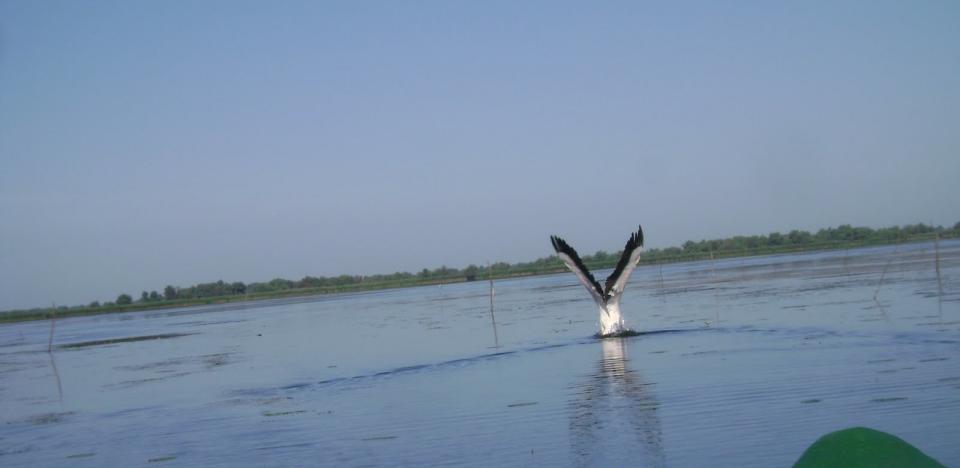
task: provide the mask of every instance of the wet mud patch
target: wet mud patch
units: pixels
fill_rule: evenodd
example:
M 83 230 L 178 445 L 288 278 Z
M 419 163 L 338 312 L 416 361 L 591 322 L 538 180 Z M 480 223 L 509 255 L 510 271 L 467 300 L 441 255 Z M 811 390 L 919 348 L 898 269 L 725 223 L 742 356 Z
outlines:
M 104 388 L 128 388 L 145 384 L 160 382 L 165 380 L 187 376 L 198 372 L 207 371 L 229 364 L 231 360 L 232 353 L 217 353 L 213 354 L 176 358 L 135 365 L 119 366 L 114 369 L 135 372 L 148 372 L 153 376 L 134 379 L 124 380 L 114 384 L 105 385 Z
M 203 320 L 176 322 L 168 324 L 166 325 L 172 327 L 179 326 L 198 326 L 219 325 L 228 324 L 249 322 L 251 319 L 229 319 L 225 320 L 209 320 L 211 321 Z
M 25 365 L 22 363 L 4 362 L 0 362 L 0 374 L 11 374 L 35 368 L 40 367 L 45 367 L 45 364 Z
M 531 402 L 521 402 L 509 404 L 506 406 L 510 408 L 521 407 L 537 405 L 539 403 L 535 401 Z
M 542 292 L 559 291 L 557 290 L 571 289 L 579 287 L 579 284 L 575 283 L 558 285 L 540 286 L 532 288 L 530 287 L 531 291 Z
M 147 335 L 88 341 L 58 345 L 57 347 L 61 349 L 74 349 L 106 345 L 155 340 L 177 338 L 197 334 L 195 333 L 169 333 L 165 334 Z
M 823 332 L 809 335 L 803 337 L 803 340 L 807 340 L 807 341 L 828 339 L 840 337 L 841 335 L 836 332 Z
M 33 450 L 32 446 L 26 446 L 24 447 L 20 447 L 10 450 L 6 450 L 0 449 L 0 457 L 11 455 L 17 455 L 27 453 Z
M 105 385 L 104 388 L 128 388 L 150 383 L 160 382 L 169 379 L 186 376 L 191 374 L 191 372 L 179 372 L 177 373 L 172 373 L 161 377 L 157 377 L 138 379 L 134 379 L 122 381 L 115 384 Z
M 216 354 L 202 356 L 202 360 L 208 369 L 221 366 L 227 364 L 230 353 L 218 353 Z
M 128 371 L 139 371 L 161 369 L 183 364 L 188 361 L 188 358 L 173 358 L 165 360 L 135 365 L 116 366 L 114 369 Z
M 298 415 L 308 413 L 304 410 L 292 410 L 290 411 L 280 411 L 276 412 L 268 411 L 263 411 L 262 414 L 264 417 L 268 417 L 289 416 Z
M 202 367 L 207 370 L 223 366 L 232 362 L 233 353 L 228 353 L 230 352 L 173 358 L 140 364 L 119 366 L 113 368 L 117 370 L 136 372 L 147 371 L 151 371 L 156 374 L 164 374 L 168 376 L 183 373 L 178 367 L 193 365 Z
M 41 414 L 29 417 L 24 422 L 34 425 L 43 425 L 54 424 L 62 422 L 68 417 L 74 414 L 73 410 L 66 412 L 58 412 Z
M 386 435 L 382 436 L 377 436 L 369 437 L 361 439 L 361 440 L 366 442 L 373 441 L 380 441 L 393 440 L 398 438 L 398 436 L 392 435 Z
M 162 405 L 151 405 L 149 406 L 135 407 L 123 409 L 116 411 L 105 413 L 102 415 L 107 418 L 122 418 L 141 413 L 146 412 L 161 410 L 165 407 Z
M 273 450 L 293 448 L 304 448 L 313 446 L 313 443 L 296 443 L 298 444 L 293 444 L 279 445 L 259 447 L 255 450 Z
M 210 404 L 213 406 L 268 406 L 292 400 L 294 398 L 287 396 L 272 396 L 274 397 L 254 398 L 233 398 Z
M 0 343 L 0 348 L 12 347 L 24 345 L 26 340 L 21 337 L 20 339 L 14 341 L 2 343 Z
M 316 390 L 333 386 L 346 385 L 352 386 L 359 385 L 369 385 L 374 381 L 391 378 L 398 376 L 454 368 L 461 368 L 526 353 L 543 351 L 586 343 L 585 341 L 576 342 L 539 345 L 519 350 L 503 351 L 450 360 L 434 363 L 403 366 L 370 374 L 365 374 L 343 377 L 338 377 L 312 382 L 301 382 L 284 385 L 276 388 L 265 388 L 233 390 L 228 394 L 238 396 L 274 396 L 279 391 L 293 391 Z
M 855 304 L 866 303 L 873 302 L 867 298 L 862 300 L 849 300 L 833 301 L 829 301 L 817 304 L 821 306 L 835 306 Z
M 917 323 L 913 325 L 916 326 L 925 326 L 929 327 L 938 326 L 946 326 L 960 324 L 960 322 L 956 321 L 945 322 L 941 322 L 937 321 L 939 322 L 929 322 Z
M 882 398 L 877 398 L 870 400 L 870 402 L 875 403 L 884 403 L 900 401 L 904 401 L 908 399 L 907 397 L 880 397 Z

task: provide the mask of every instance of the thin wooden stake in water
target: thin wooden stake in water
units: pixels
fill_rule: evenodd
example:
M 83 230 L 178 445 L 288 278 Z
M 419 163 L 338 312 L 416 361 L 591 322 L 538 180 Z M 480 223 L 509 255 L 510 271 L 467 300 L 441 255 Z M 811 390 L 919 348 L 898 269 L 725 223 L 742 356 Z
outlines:
M 52 352 L 52 345 L 54 334 L 55 329 L 56 313 L 56 304 L 52 302 L 51 324 L 48 342 L 48 353 Z
M 938 307 L 939 319 L 942 324 L 942 297 L 943 293 L 941 273 L 940 265 L 939 244 L 939 240 L 940 234 L 936 233 L 935 241 L 934 245 L 935 249 L 935 268 L 937 277 L 938 289 Z
M 719 325 L 720 320 L 719 313 L 719 305 L 718 294 L 717 290 L 718 286 L 715 273 L 715 267 L 714 254 L 711 248 L 710 252 L 711 266 L 711 276 L 713 283 L 713 287 L 715 303 L 715 324 Z
M 63 391 L 62 384 L 58 369 L 56 365 L 54 354 L 49 351 L 48 355 L 50 362 L 51 367 L 54 375 L 58 393 L 58 400 L 62 405 L 63 395 Z
M 898 253 L 899 247 L 899 242 L 898 242 L 893 253 L 886 264 L 881 274 L 881 276 L 874 294 L 873 296 L 873 300 L 878 307 L 886 322 L 890 322 L 889 316 L 885 313 L 887 312 L 880 302 L 877 297 L 882 285 L 889 267 L 894 259 L 894 256 Z
M 934 248 L 935 246 L 935 268 L 937 277 L 938 287 L 938 295 L 942 296 L 943 293 L 942 282 L 940 263 L 939 244 L 939 238 L 941 234 L 937 233 L 935 239 Z
M 877 287 L 873 296 L 874 300 L 876 300 L 879 292 L 884 280 L 889 267 L 895 257 L 891 256 L 882 271 Z M 894 255 L 897 253 L 895 249 Z M 899 245 L 898 243 L 897 248 L 898 250 Z
M 665 302 L 665 295 L 663 279 L 662 268 L 662 264 L 659 260 L 658 262 L 659 276 L 659 285 L 660 295 L 663 302 Z
M 499 344 L 497 328 L 494 312 L 494 297 L 495 293 L 492 275 L 492 269 L 488 260 L 487 266 L 489 285 L 489 295 L 490 309 L 491 321 L 494 335 L 495 339 L 495 347 L 499 349 Z

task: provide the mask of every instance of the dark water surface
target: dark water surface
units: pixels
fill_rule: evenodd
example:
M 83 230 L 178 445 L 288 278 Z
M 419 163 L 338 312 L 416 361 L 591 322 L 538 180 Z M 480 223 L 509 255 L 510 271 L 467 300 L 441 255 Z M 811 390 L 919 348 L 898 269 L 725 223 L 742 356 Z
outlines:
M 639 267 L 623 299 L 624 317 L 640 336 L 599 340 L 593 301 L 572 274 L 497 282 L 496 295 L 499 347 L 494 346 L 486 282 L 315 298 L 66 319 L 57 323 L 54 354 L 46 353 L 49 321 L 0 325 L 0 466 L 206 465 L 215 466 L 547 465 L 552 466 L 789 466 L 819 435 L 858 424 L 893 433 L 950 466 L 960 465 L 960 242 L 940 243 L 941 297 L 930 243 L 811 254 L 774 256 L 667 265 Z

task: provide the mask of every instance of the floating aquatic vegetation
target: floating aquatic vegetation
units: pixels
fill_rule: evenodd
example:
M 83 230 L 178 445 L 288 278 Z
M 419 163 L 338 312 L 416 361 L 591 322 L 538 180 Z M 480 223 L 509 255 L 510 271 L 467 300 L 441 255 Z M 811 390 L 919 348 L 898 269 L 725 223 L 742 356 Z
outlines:
M 71 349 L 113 344 L 115 344 L 142 341 L 175 338 L 192 335 L 196 333 L 169 333 L 163 334 L 137 336 L 88 341 L 58 345 L 58 348 L 65 349 Z
M 227 363 L 229 353 L 220 353 L 209 355 L 204 357 L 205 364 L 209 367 L 215 367 L 223 365 Z
M 48 413 L 34 416 L 29 418 L 27 421 L 35 425 L 39 425 L 52 424 L 61 422 L 68 416 L 69 416 L 75 413 L 71 411 L 66 412 Z
M 375 436 L 361 439 L 361 440 L 366 441 L 381 441 L 397 439 L 398 437 L 399 436 L 391 435 L 388 435 L 384 436 Z
M 177 372 L 166 374 L 160 377 L 143 378 L 141 379 L 126 380 L 113 384 L 105 385 L 104 388 L 128 388 L 144 384 L 163 381 L 168 379 L 186 376 L 191 374 L 191 372 Z
M 308 411 L 302 410 L 292 410 L 290 411 L 277 411 L 279 412 L 263 411 L 262 414 L 263 416 L 267 417 L 286 416 L 304 414 Z
M 885 397 L 881 398 L 877 398 L 870 400 L 871 402 L 878 403 L 883 403 L 908 400 L 907 399 L 907 397 Z
M 292 448 L 300 448 L 309 447 L 313 445 L 312 443 L 299 443 L 295 444 L 291 444 L 279 445 L 271 446 L 259 447 L 255 450 L 270 450 Z

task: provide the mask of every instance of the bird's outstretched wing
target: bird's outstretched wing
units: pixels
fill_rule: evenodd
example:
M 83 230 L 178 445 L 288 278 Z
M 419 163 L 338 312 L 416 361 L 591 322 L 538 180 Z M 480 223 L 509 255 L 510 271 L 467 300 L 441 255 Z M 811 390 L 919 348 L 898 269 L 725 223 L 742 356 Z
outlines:
M 604 303 L 604 294 L 603 290 L 592 274 L 584 264 L 575 250 L 559 237 L 555 236 L 551 236 L 551 241 L 558 256 L 578 278 L 591 294 L 598 303 Z
M 614 298 L 619 301 L 619 296 L 623 291 L 628 280 L 638 262 L 643 244 L 643 235 L 642 226 L 638 226 L 638 232 L 632 233 L 624 248 L 621 256 L 614 270 L 608 277 L 605 282 L 604 295 L 605 300 L 610 300 Z

